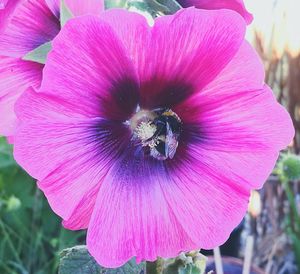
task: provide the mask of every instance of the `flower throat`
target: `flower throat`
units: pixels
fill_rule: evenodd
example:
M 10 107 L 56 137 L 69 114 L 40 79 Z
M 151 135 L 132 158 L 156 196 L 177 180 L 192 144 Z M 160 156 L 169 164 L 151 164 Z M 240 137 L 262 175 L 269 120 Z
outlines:
M 138 140 L 141 145 L 144 149 L 145 153 L 150 155 L 154 158 L 160 160 L 172 159 L 175 155 L 177 149 L 180 136 L 182 129 L 182 123 L 180 119 L 177 114 L 168 108 L 159 108 L 151 111 L 145 110 L 140 110 L 132 117 L 130 121 L 130 125 L 133 130 L 134 134 L 134 138 Z

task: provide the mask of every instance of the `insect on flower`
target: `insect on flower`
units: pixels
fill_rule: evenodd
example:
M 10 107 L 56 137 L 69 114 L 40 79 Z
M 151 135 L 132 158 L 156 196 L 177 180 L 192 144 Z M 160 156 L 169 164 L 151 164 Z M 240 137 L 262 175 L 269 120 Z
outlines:
M 144 117 L 145 121 L 140 121 L 137 128 L 135 129 L 136 135 L 141 141 L 143 146 L 149 149 L 150 155 L 157 159 L 164 160 L 168 158 L 172 159 L 176 152 L 181 131 L 181 121 L 179 117 L 172 110 L 168 109 L 158 109 L 153 111 L 152 115 L 152 120 L 148 118 Z

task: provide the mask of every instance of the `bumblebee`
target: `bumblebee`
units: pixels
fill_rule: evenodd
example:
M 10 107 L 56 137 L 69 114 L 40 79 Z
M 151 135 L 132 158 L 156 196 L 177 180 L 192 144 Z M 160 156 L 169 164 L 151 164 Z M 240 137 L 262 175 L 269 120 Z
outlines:
M 154 133 L 151 137 L 143 142 L 150 147 L 150 155 L 155 158 L 161 160 L 165 160 L 169 158 L 172 159 L 176 152 L 178 145 L 180 134 L 182 130 L 182 123 L 180 119 L 177 114 L 170 109 L 154 109 L 155 116 L 154 120 L 149 123 L 152 128 Z

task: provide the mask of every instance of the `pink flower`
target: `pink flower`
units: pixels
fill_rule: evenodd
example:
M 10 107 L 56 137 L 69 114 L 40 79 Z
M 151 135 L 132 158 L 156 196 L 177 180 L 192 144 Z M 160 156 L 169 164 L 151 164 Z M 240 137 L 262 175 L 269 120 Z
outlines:
M 9 1 L 9 2 L 0 0 L 0 33 L 2 33 L 10 19 L 10 17 L 19 1 L 18 0 L 14 1 Z
M 31 86 L 35 88 L 39 87 L 41 82 L 43 65 L 33 62 L 23 61 L 22 57 L 31 51 L 45 43 L 50 41 L 57 35 L 60 30 L 59 10 L 58 7 L 59 0 L 12 0 L 7 2 L 6 8 L 0 11 L 0 117 L 2 117 L 0 121 L 0 135 L 13 136 L 16 124 L 16 117 L 13 109 L 16 99 L 22 94 L 24 90 Z M 91 14 L 99 14 L 103 7 L 103 0 L 90 0 L 86 1 L 66 0 L 66 3 L 74 15 Z
M 135 255 L 137 261 L 176 256 L 179 252 L 200 248 L 210 249 L 223 243 L 245 214 L 251 189 L 262 187 L 273 168 L 280 150 L 286 147 L 293 138 L 294 130 L 289 115 L 276 101 L 269 87 L 265 85 L 263 67 L 256 53 L 244 39 L 246 24 L 237 13 L 227 10 L 210 11 L 191 8 L 181 10 L 177 14 L 156 19 L 154 27 L 150 28 L 142 16 L 122 10 L 112 10 L 102 13 L 101 18 L 86 16 L 69 21 L 53 42 L 53 49 L 48 57 L 40 92 L 29 89 L 17 102 L 16 110 L 20 123 L 15 140 L 15 158 L 33 177 L 38 179 L 38 185 L 45 194 L 53 210 L 63 218 L 63 225 L 69 229 L 88 229 L 87 241 L 88 249 L 100 264 L 107 267 L 118 267 Z
M 8 1 L 9 0 L 0 0 L 0 9 L 4 9 L 5 8 Z
M 188 7 L 195 6 L 196 8 L 212 10 L 219 9 L 229 9 L 233 10 L 237 12 L 242 16 L 243 16 L 247 24 L 249 24 L 253 21 L 253 17 L 251 13 L 249 13 L 245 7 L 243 0 L 177 0 L 182 6 L 183 7 Z

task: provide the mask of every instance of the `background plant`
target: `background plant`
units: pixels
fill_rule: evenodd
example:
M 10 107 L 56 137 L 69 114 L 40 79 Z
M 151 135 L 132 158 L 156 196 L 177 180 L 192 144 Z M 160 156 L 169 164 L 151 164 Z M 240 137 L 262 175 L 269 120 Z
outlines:
M 13 159 L 12 152 L 12 146 L 8 145 L 5 139 L 1 137 L 0 142 L 0 244 L 0 273 L 15 274 L 19 273 L 24 274 L 43 274 L 56 273 L 60 251 L 67 247 L 82 243 L 85 238 L 85 232 L 82 231 L 76 232 L 65 230 L 61 225 L 61 221 L 51 210 L 46 200 L 41 192 L 37 189 L 35 181 L 18 166 Z

